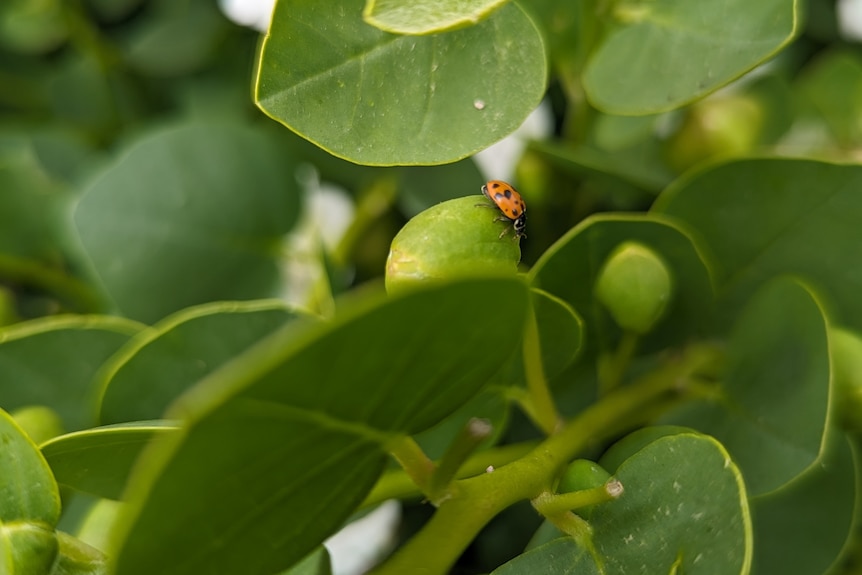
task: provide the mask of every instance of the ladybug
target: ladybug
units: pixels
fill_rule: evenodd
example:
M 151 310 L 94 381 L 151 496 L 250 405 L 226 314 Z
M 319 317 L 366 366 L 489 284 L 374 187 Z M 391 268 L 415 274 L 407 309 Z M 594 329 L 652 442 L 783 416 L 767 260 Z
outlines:
M 519 193 L 508 183 L 498 180 L 490 180 L 481 189 L 483 194 L 489 199 L 499 208 L 503 215 L 495 219 L 495 221 L 512 221 L 515 232 L 515 240 L 525 236 L 526 218 L 525 212 L 526 206 Z M 499 236 L 501 239 L 508 231 L 508 227 Z M 476 204 L 479 206 L 492 207 L 485 204 Z

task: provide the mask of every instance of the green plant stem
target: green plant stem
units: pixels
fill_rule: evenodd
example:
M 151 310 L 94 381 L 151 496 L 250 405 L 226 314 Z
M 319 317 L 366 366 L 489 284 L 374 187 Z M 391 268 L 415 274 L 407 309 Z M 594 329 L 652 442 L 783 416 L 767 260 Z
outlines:
M 623 416 L 676 385 L 675 379 L 661 379 L 653 377 L 622 388 L 596 403 L 564 427 L 558 434 L 551 436 L 524 457 L 494 471 L 458 482 L 459 488 L 450 499 L 443 503 L 425 527 L 386 562 L 373 571 L 376 575 L 400 575 L 419 572 L 430 574 L 445 573 L 484 526 L 501 511 L 520 500 L 532 499 L 550 488 L 550 483 L 560 468 L 592 442 L 603 438 L 603 431 L 609 422 Z
M 434 463 L 424 452 L 412 437 L 406 436 L 399 436 L 387 445 L 387 449 L 402 467 L 407 474 L 426 497 L 431 498 L 431 479 L 436 467 Z
M 481 451 L 471 456 L 457 472 L 454 478 L 461 479 L 484 473 L 488 470 L 503 466 L 525 455 L 535 448 L 538 442 L 530 441 L 497 447 Z M 418 498 L 423 495 L 415 483 L 403 469 L 393 469 L 384 473 L 362 504 L 361 509 L 372 507 L 388 499 L 396 498 L 401 499 Z
M 563 422 L 556 408 L 545 377 L 542 361 L 538 325 L 532 305 L 526 322 L 523 346 L 523 357 L 530 409 L 525 412 L 533 418 L 534 422 L 549 436 L 559 430 Z
M 689 348 L 681 360 L 670 363 L 628 385 L 609 394 L 588 408 L 556 434 L 549 437 L 524 456 L 494 471 L 459 481 L 450 499 L 444 502 L 425 526 L 388 560 L 372 572 L 376 575 L 398 575 L 421 573 L 429 575 L 446 573 L 483 527 L 502 510 L 521 500 L 532 499 L 551 489 L 553 480 L 563 466 L 592 443 L 606 439 L 618 420 L 627 417 L 670 392 L 684 389 L 686 379 L 704 365 L 712 364 L 720 353 L 712 346 L 700 345 Z
M 635 353 L 639 339 L 639 335 L 630 331 L 625 331 L 614 354 L 606 361 L 604 368 L 600 371 L 599 388 L 599 395 L 605 395 L 617 387 L 621 383 Z
M 458 470 L 468 458 L 493 431 L 491 424 L 488 420 L 477 418 L 471 418 L 452 442 L 446 452 L 440 460 L 431 476 L 429 489 L 431 502 L 436 505 L 448 497 L 447 489 L 455 477 Z
M 604 484 L 593 488 L 558 494 L 549 492 L 542 493 L 531 501 L 533 506 L 540 514 L 546 517 L 609 501 L 618 498 L 623 492 L 622 484 L 618 481 L 613 479 Z

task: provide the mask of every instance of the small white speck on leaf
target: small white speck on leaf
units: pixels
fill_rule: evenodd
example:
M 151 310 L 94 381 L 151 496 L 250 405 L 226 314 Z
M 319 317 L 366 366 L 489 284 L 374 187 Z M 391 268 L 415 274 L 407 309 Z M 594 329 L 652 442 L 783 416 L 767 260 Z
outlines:
M 473 103 L 474 108 L 478 110 L 482 110 L 484 109 L 486 104 L 483 100 L 479 99 L 475 99 Z
M 495 471 L 495 469 L 493 465 L 489 465 L 486 469 L 485 472 L 487 473 L 491 473 Z

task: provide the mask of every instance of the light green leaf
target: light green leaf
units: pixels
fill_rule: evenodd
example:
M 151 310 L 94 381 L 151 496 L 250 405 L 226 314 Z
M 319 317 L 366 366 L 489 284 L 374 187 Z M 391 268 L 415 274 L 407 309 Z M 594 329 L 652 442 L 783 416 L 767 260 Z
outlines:
M 263 112 L 334 155 L 357 163 L 373 165 L 444 164 L 467 157 L 513 132 L 538 104 L 545 90 L 546 65 L 541 36 L 532 22 L 515 2 L 510 2 L 477 26 L 433 36 L 393 36 L 369 26 L 361 18 L 361 0 L 326 2 L 301 0 L 277 2 L 270 29 L 262 45 L 254 96 Z
M 399 34 L 430 34 L 453 30 L 476 24 L 509 0 L 448 0 L 434 1 L 422 0 L 418 1 L 400 0 L 367 0 L 364 15 L 366 22 L 384 31 Z
M 773 158 L 740 160 L 717 165 L 682 178 L 659 197 L 652 212 L 671 216 L 697 238 L 716 264 L 717 292 L 728 308 L 718 319 L 731 320 L 764 281 L 781 274 L 792 274 L 815 281 L 819 292 L 828 299 L 832 316 L 840 323 L 862 331 L 862 277 L 856 266 L 847 263 L 857 261 L 862 250 L 862 238 L 858 224 L 862 219 L 862 167 L 855 165 L 837 165 L 817 161 Z
M 3 447 L 0 452 L 0 530 L 3 523 L 15 522 L 26 523 L 38 523 L 51 528 L 57 523 L 60 513 L 60 505 L 59 490 L 48 465 L 36 446 L 16 424 L 6 412 L 0 409 L 0 443 Z M 3 549 L 0 547 L 0 566 L 5 560 Z
M 284 303 L 275 299 L 249 302 L 216 302 L 187 309 L 172 315 L 132 340 L 107 363 L 101 374 L 102 397 L 100 415 L 102 424 L 108 424 L 161 418 L 170 403 L 200 379 L 219 368 L 223 364 L 296 316 Z
M 10 410 L 37 405 L 50 407 L 59 415 L 67 432 L 92 426 L 95 422 L 96 391 L 93 384 L 96 373 L 105 361 L 144 326 L 131 321 L 107 316 L 58 316 L 14 325 L 0 330 L 0 407 Z
M 129 513 L 118 532 L 115 550 L 117 575 L 199 573 L 266 574 L 285 569 L 312 551 L 356 509 L 382 471 L 387 443 L 403 434 L 415 434 L 437 423 L 475 395 L 519 344 L 528 301 L 527 286 L 515 279 L 468 280 L 394 297 L 365 299 L 343 309 L 332 324 L 289 324 L 191 389 L 175 403 L 168 415 L 187 419 L 187 427 L 145 453 L 131 481 Z
M 72 536 L 62 532 L 57 532 L 57 537 L 59 544 L 59 556 L 50 575 L 108 575 L 109 571 L 107 557 L 97 549 Z
M 106 168 L 85 192 L 73 217 L 84 247 L 108 293 L 123 314 L 149 323 L 190 305 L 218 300 L 259 298 L 274 295 L 279 277 L 277 263 L 283 235 L 290 229 L 296 219 L 298 198 L 290 160 L 279 153 L 277 142 L 264 132 L 240 125 L 192 122 L 156 131 L 136 141 L 114 164 Z
M 593 54 L 584 73 L 584 87 L 592 103 L 603 112 L 627 115 L 642 115 L 674 109 L 716 90 L 768 59 L 784 47 L 796 34 L 798 6 L 795 0 L 721 0 L 703 3 L 686 0 L 657 0 L 649 2 L 627 1 L 611 4 L 613 27 Z
M 176 431 L 178 426 L 170 423 L 152 421 L 133 424 L 101 427 L 64 435 L 43 443 L 40 447 L 58 483 L 102 498 L 119 499 L 122 495 L 133 466 L 143 449 L 152 441 Z
M 725 445 L 742 471 L 750 492 L 759 495 L 775 490 L 820 461 L 826 431 L 830 397 L 830 368 L 826 326 L 823 312 L 815 297 L 806 286 L 791 278 L 779 278 L 763 287 L 738 319 L 728 345 L 728 358 L 721 392 L 716 398 L 687 404 L 665 419 L 671 422 L 692 427 L 715 436 Z
M 748 574 L 751 563 L 752 530 L 744 484 L 738 471 L 721 445 L 710 437 L 690 431 L 662 437 L 642 447 L 613 471 L 625 490 L 621 498 L 595 507 L 590 518 L 592 550 L 579 547 L 571 537 L 557 538 L 522 555 L 495 571 L 494 575 L 525 575 L 535 573 L 554 575 L 640 573 L 648 574 L 681 573 L 688 575 L 715 575 Z

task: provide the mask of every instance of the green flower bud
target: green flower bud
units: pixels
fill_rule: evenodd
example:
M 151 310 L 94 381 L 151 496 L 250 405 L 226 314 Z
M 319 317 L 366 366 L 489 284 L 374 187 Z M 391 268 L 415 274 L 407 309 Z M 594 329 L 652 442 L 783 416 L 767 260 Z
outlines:
M 487 275 L 515 274 L 520 260 L 520 248 L 513 229 L 500 238 L 507 225 L 510 229 L 513 223 L 495 221 L 502 213 L 483 196 L 477 196 L 459 198 L 438 204 L 420 213 L 410 220 L 393 239 L 387 260 L 385 282 L 388 293 L 393 293 L 432 282 L 468 276 Z
M 578 459 L 573 461 L 569 464 L 560 480 L 557 491 L 561 493 L 565 493 L 595 488 L 605 484 L 612 475 L 597 463 L 584 459 Z
M 669 269 L 657 253 L 642 245 L 632 242 L 626 242 L 617 247 L 608 258 L 599 273 L 595 288 L 596 297 L 609 311 L 617 323 L 623 329 L 639 334 L 648 333 L 662 317 L 671 299 L 673 282 Z
M 837 395 L 837 411 L 841 423 L 845 428 L 856 431 L 862 431 L 862 338 L 856 333 L 838 328 L 834 328 L 829 330 L 830 352 L 832 357 Z

